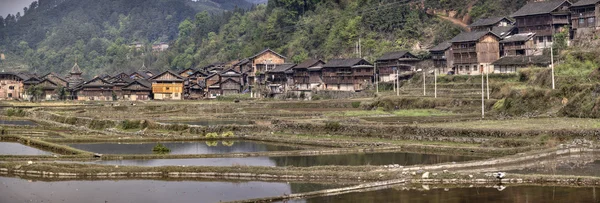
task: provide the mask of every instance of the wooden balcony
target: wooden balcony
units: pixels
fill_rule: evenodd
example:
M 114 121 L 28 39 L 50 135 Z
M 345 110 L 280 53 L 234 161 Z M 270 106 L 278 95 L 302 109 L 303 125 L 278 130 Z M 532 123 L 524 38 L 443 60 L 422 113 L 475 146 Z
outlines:
M 453 49 L 453 53 L 467 53 L 476 52 L 476 48 L 475 47 L 472 47 L 468 48 L 455 48 Z

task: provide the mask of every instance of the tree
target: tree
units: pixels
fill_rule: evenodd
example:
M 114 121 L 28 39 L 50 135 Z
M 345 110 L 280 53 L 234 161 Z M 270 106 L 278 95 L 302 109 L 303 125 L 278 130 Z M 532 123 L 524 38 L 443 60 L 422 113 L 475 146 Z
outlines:
M 41 86 L 37 85 L 33 85 L 35 86 L 30 86 L 26 91 L 27 94 L 31 96 L 30 101 L 38 101 L 42 98 L 40 98 L 43 94 L 43 90 Z

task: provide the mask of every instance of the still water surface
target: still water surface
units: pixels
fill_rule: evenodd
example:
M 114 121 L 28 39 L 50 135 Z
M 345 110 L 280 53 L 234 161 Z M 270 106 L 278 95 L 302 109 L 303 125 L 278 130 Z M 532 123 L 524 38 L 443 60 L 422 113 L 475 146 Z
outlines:
M 27 120 L 0 120 L 0 125 L 7 125 L 24 126 L 36 126 L 38 125 L 34 122 Z
M 35 148 L 24 145 L 19 143 L 7 142 L 0 142 L 0 155 L 48 155 L 52 153 L 44 151 Z
M 71 181 L 51 182 L 31 181 L 15 178 L 0 177 L 0 202 L 7 203 L 39 202 L 90 203 L 102 203 L 133 202 L 156 203 L 174 202 L 181 203 L 213 203 L 223 201 L 230 201 L 264 197 L 269 196 L 279 196 L 285 194 L 299 193 L 338 187 L 334 185 L 329 185 L 305 183 L 252 182 L 229 182 L 175 181 L 143 180 Z
M 211 154 L 234 153 L 255 152 L 278 151 L 286 151 L 303 149 L 300 147 L 296 147 L 277 145 L 262 142 L 242 141 L 210 141 L 206 142 L 162 142 L 160 143 L 171 150 L 170 154 Z M 152 148 L 159 143 L 78 143 L 74 144 L 67 144 L 70 146 L 79 149 L 104 154 L 153 154 Z

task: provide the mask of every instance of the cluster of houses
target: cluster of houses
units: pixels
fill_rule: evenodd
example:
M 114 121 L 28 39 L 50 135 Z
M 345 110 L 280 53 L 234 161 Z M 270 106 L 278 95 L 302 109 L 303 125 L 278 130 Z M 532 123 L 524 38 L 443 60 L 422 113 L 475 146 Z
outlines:
M 24 73 L 0 72 L 0 99 L 30 99 L 35 96 L 30 89 L 36 87 L 40 98 L 46 100 L 62 99 L 87 100 L 185 100 L 204 99 L 236 94 L 250 94 L 254 97 L 264 97 L 291 92 L 296 93 L 330 90 L 339 91 L 360 91 L 370 88 L 375 82 L 388 82 L 416 72 L 423 61 L 408 51 L 401 51 L 385 53 L 373 63 L 360 58 L 333 59 L 328 61 L 316 59 L 309 59 L 299 64 L 288 63 L 286 57 L 271 50 L 267 49 L 251 57 L 226 63 L 216 63 L 199 69 L 189 68 L 178 72 L 166 71 L 158 73 L 148 70 L 143 64 L 139 71 L 109 75 L 97 76 L 87 81 L 83 80 L 81 68 L 75 63 L 67 77 L 52 73 L 41 76 Z M 529 3 L 508 17 L 498 17 L 481 19 L 469 25 L 470 31 L 461 33 L 450 40 L 439 44 L 429 49 L 435 72 L 465 75 L 475 75 L 483 73 L 512 73 L 523 67 L 533 66 L 546 67 L 550 65 L 550 57 L 547 50 L 552 46 L 554 33 L 567 31 L 569 35 L 568 40 L 587 35 L 596 35 L 596 31 L 600 26 L 596 19 L 600 14 L 600 0 L 581 0 L 575 3 L 564 0 L 549 0 Z

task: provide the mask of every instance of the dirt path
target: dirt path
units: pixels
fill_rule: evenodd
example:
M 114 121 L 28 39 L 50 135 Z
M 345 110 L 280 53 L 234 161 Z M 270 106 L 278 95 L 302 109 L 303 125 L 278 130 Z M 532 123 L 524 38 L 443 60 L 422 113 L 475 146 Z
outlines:
M 441 15 L 437 15 L 438 17 L 443 19 L 449 21 L 454 24 L 461 27 L 464 30 L 468 32 L 470 29 L 467 24 L 463 22 L 460 20 L 453 18 Z

